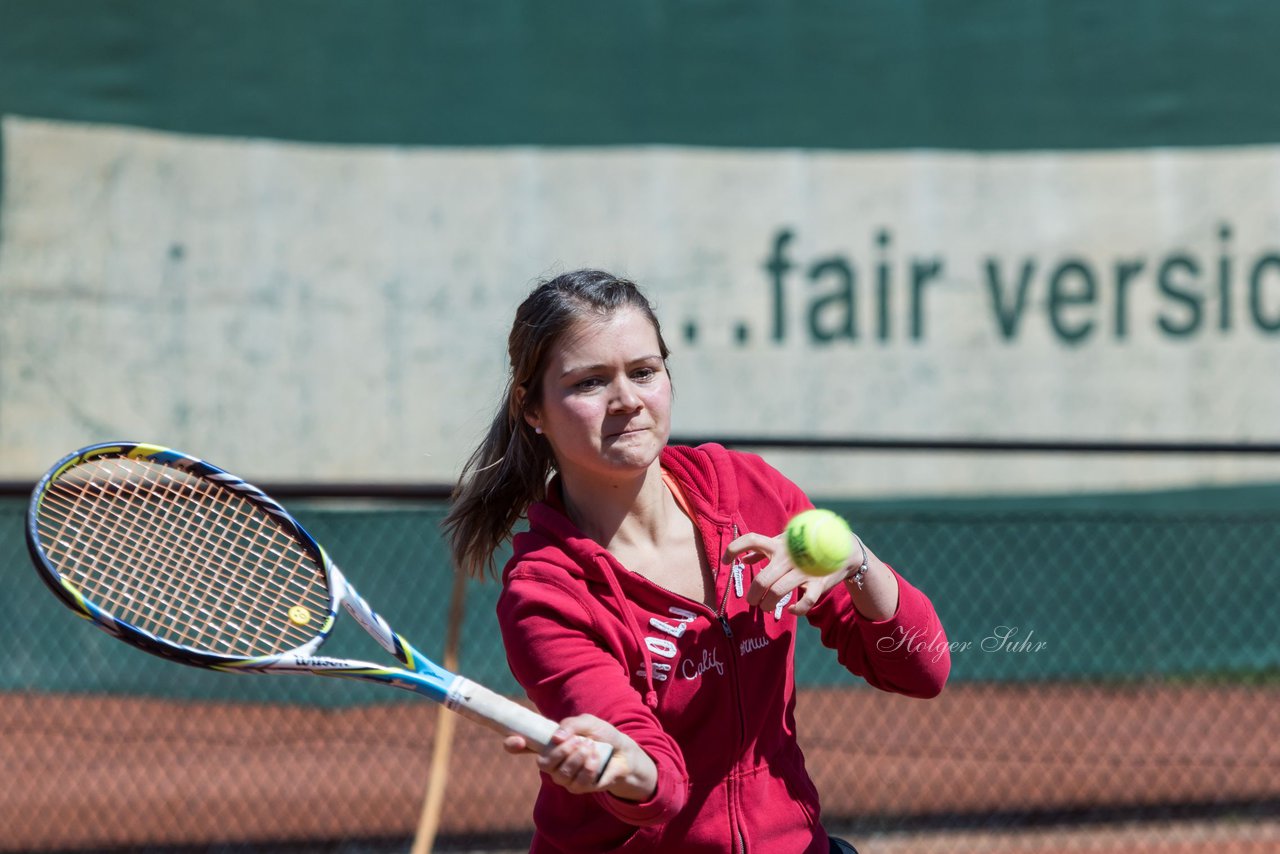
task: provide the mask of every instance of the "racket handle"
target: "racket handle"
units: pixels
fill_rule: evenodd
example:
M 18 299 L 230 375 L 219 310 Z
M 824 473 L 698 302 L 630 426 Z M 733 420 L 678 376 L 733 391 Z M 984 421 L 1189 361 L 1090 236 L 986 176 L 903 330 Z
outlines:
M 552 735 L 558 727 L 557 723 L 462 676 L 457 676 L 450 686 L 443 704 L 448 708 L 482 725 L 504 734 L 515 734 L 523 737 L 530 746 L 540 752 L 550 744 Z M 599 763 L 599 776 L 603 774 L 614 750 L 613 746 L 599 741 L 592 741 Z

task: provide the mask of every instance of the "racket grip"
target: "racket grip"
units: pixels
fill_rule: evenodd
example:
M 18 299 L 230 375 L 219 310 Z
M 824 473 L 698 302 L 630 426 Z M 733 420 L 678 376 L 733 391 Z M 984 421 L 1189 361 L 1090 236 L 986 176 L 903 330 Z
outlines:
M 447 708 L 502 734 L 514 734 L 523 737 L 530 746 L 540 752 L 549 745 L 558 724 L 543 716 L 462 676 L 457 676 L 449 687 L 444 703 Z M 614 746 L 593 740 L 595 752 L 599 760 L 599 780 L 612 756 Z

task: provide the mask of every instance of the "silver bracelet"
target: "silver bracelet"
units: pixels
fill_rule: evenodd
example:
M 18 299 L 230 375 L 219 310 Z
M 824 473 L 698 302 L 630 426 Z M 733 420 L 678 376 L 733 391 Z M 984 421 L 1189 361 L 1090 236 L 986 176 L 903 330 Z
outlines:
M 861 562 L 859 568 L 850 576 L 845 579 L 848 581 L 852 581 L 860 590 L 864 588 L 865 576 L 868 571 L 868 563 L 867 552 L 865 546 L 859 537 L 857 537 L 858 543 L 861 550 Z

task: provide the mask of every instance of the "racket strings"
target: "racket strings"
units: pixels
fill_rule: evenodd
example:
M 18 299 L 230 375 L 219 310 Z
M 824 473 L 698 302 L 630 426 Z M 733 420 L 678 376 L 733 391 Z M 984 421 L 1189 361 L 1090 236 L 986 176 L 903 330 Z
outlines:
M 239 535 L 254 533 L 260 541 L 263 530 L 280 546 L 274 549 L 262 544 L 261 553 L 278 566 L 285 566 L 291 556 L 295 565 L 307 556 L 295 548 L 288 549 L 294 542 L 275 527 L 233 529 L 227 526 L 218 506 L 225 491 L 208 487 L 207 482 L 196 480 L 195 484 L 204 485 L 206 489 L 184 494 L 173 494 L 172 482 L 166 482 L 162 490 L 157 483 L 151 486 L 149 509 L 171 510 L 174 500 L 187 497 L 197 502 L 174 528 L 174 537 L 165 541 L 166 546 L 176 542 L 177 552 L 162 555 L 174 570 L 169 583 L 186 595 L 198 614 L 207 621 L 217 615 L 225 619 L 233 633 L 223 638 L 238 636 L 252 647 L 254 643 L 267 641 L 261 630 L 272 626 L 266 606 L 277 604 L 279 597 L 269 603 L 262 595 L 248 604 L 265 606 L 256 612 L 243 614 L 247 622 L 236 621 L 245 602 L 228 595 L 234 592 L 231 587 L 207 584 L 198 570 L 205 555 L 217 554 L 228 546 L 237 557 L 246 558 L 253 554 L 253 542 L 245 544 Z M 193 646 L 200 639 L 189 632 L 180 639 Z M 260 522 L 256 514 L 237 518 L 241 521 Z M 153 517 L 144 523 L 154 526 L 157 520 Z M 236 505 L 236 511 L 244 511 L 245 507 Z
M 194 493 L 195 504 L 185 516 L 174 516 L 175 498 L 194 499 L 187 489 L 174 496 L 172 479 L 148 486 L 146 495 L 132 482 L 130 493 L 91 488 L 76 497 L 93 496 L 96 502 L 88 505 L 101 512 L 89 516 L 83 500 L 79 505 L 80 514 L 96 525 L 98 545 L 106 545 L 117 552 L 126 546 L 137 549 L 136 559 L 127 563 L 128 575 L 116 578 L 117 584 L 101 588 L 101 600 L 117 609 L 115 614 L 171 641 L 236 654 L 232 640 L 250 652 L 288 626 L 262 607 L 267 601 L 260 590 L 256 597 L 246 598 L 243 590 L 233 591 L 228 585 L 212 583 L 207 571 L 199 571 L 203 559 L 229 547 L 245 552 L 245 544 L 230 536 L 231 529 L 221 532 L 222 543 L 193 542 L 192 533 L 211 530 L 205 520 L 225 521 L 224 516 L 211 515 L 210 494 Z M 132 526 L 132 542 L 125 543 L 111 535 L 113 520 Z M 236 606 L 228 608 L 229 593 L 240 592 Z M 210 594 L 219 594 L 221 605 Z M 225 561 L 229 570 L 238 569 Z
M 118 500 L 108 507 L 129 523 L 146 532 L 141 559 L 132 565 L 134 586 L 172 603 L 178 598 L 185 597 L 187 620 L 177 620 L 183 611 L 171 609 L 167 611 L 168 627 L 177 633 L 172 639 L 190 645 L 202 645 L 197 629 L 209 627 L 218 616 L 215 611 L 227 612 L 227 586 L 208 584 L 200 572 L 193 572 L 202 556 L 227 546 L 223 544 L 206 542 L 209 528 L 205 520 L 222 518 L 211 514 L 210 496 L 200 493 L 182 495 L 199 503 L 187 515 L 178 518 L 171 511 L 176 498 L 171 481 L 151 485 L 143 498 L 152 502 L 148 504 L 125 504 L 122 508 Z M 232 610 L 219 616 L 231 620 L 225 628 L 239 634 L 243 643 L 259 640 L 246 631 L 246 627 L 267 625 L 262 619 L 240 624 L 236 621 L 237 614 Z M 143 616 L 153 616 L 147 602 L 144 598 Z M 172 532 L 166 539 L 157 539 L 158 533 Z M 153 623 L 141 626 L 150 630 L 158 627 Z M 162 515 L 141 511 L 165 510 Z M 222 644 L 227 645 L 228 635 L 224 634 Z
M 165 529 L 157 525 L 171 520 L 152 514 L 147 518 L 136 512 L 129 521 L 148 527 L 148 562 L 141 562 L 140 567 L 168 567 L 172 571 L 167 580 L 170 589 L 161 591 L 171 599 L 173 589 L 181 593 L 204 625 L 210 625 L 210 620 L 221 617 L 232 632 L 222 637 L 224 644 L 237 635 L 250 646 L 263 640 L 262 633 L 252 634 L 252 627 L 267 627 L 268 610 L 259 611 L 257 620 L 239 621 L 241 603 L 230 595 L 233 591 L 227 586 L 208 584 L 200 571 L 202 556 L 216 553 L 230 542 L 234 548 L 236 542 L 211 505 L 212 495 L 200 492 L 189 495 L 198 503 L 174 525 L 172 537 L 161 540 L 156 536 Z M 141 505 L 148 509 L 168 510 L 174 505 L 167 503 L 179 497 L 162 492 L 153 486 L 148 498 L 157 503 Z M 177 639 L 187 645 L 198 645 L 201 639 L 195 629 L 201 623 L 189 622 Z M 148 582 L 156 589 L 157 578 L 152 573 L 139 573 L 140 580 Z M 251 605 L 265 604 L 260 598 Z
M 300 605 L 311 615 L 328 615 L 329 595 L 319 564 L 264 510 L 240 494 L 211 481 L 150 461 L 113 458 L 82 463 L 55 480 L 41 501 L 37 520 L 44 550 L 58 571 L 104 611 L 168 642 L 225 655 L 252 657 L 290 650 L 313 638 L 319 627 L 290 620 L 289 608 Z
M 103 490 L 100 483 L 92 483 L 82 491 L 70 493 L 60 485 L 59 492 L 72 495 L 74 516 L 89 526 L 76 529 L 89 535 L 71 543 L 64 561 L 68 576 L 81 585 L 91 582 L 86 568 L 92 566 L 118 572 L 120 564 L 112 566 L 111 561 L 124 547 L 134 547 L 133 559 L 122 565 L 130 572 L 127 577 L 113 577 L 114 585 L 94 585 L 90 591 L 100 605 L 107 605 L 117 616 L 175 642 L 190 641 L 197 614 L 207 614 L 200 592 L 191 590 L 188 538 L 191 533 L 190 525 L 167 520 L 146 511 L 149 505 L 123 500 L 127 494 L 119 490 Z M 131 543 L 125 544 L 112 525 L 116 523 L 133 526 Z M 171 522 L 172 536 L 167 542 L 156 537 L 157 522 Z M 185 604 L 190 619 L 180 620 Z M 183 603 L 174 591 L 185 594 L 187 601 Z M 100 575 L 93 580 L 104 582 L 107 577 Z M 111 552 L 103 562 L 104 552 Z

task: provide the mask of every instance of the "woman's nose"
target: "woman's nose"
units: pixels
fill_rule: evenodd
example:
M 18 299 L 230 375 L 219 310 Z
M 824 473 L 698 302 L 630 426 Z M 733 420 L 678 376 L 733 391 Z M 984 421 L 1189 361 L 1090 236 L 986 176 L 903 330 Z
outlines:
M 626 411 L 636 409 L 641 405 L 640 398 L 632 384 L 629 380 L 621 380 L 616 386 L 611 399 L 611 407 L 616 411 Z

